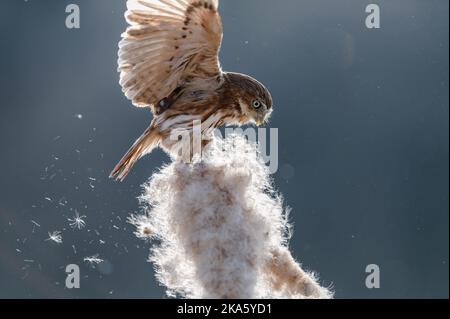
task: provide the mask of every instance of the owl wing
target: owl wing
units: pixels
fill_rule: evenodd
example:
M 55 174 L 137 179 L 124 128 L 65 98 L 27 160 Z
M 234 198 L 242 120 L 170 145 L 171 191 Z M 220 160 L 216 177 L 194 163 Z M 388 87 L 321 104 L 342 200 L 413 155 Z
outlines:
M 125 94 L 135 105 L 140 107 L 153 106 L 163 99 L 169 96 L 174 90 L 185 82 L 199 78 L 208 79 L 222 75 L 218 55 L 222 41 L 223 31 L 221 19 L 218 13 L 218 0 L 127 0 L 126 20 L 130 25 L 122 36 L 119 46 L 118 70 L 120 74 L 120 84 Z

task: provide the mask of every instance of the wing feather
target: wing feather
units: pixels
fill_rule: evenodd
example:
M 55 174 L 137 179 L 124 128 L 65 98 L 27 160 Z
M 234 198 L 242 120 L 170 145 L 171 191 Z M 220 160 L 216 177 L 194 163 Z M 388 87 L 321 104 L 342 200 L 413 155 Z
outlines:
M 221 44 L 223 32 L 221 20 L 218 11 L 218 0 L 127 0 L 126 20 L 130 25 L 122 36 L 119 46 L 118 70 L 120 74 L 120 84 L 126 96 L 137 106 L 152 106 L 170 95 L 177 87 L 181 86 L 187 81 L 198 79 L 208 79 L 222 75 L 218 55 Z

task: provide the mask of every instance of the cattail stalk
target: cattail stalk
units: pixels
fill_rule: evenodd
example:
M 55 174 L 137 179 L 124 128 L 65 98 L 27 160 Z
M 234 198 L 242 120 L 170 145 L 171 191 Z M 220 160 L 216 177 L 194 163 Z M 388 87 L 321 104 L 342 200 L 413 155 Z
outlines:
M 280 196 L 274 191 L 268 170 L 257 154 L 256 147 L 238 135 L 223 140 L 217 139 L 210 145 L 200 161 L 189 164 L 175 161 L 154 174 L 146 185 L 141 200 L 145 208 L 145 214 L 138 216 L 133 216 L 131 220 L 137 227 L 137 236 L 153 241 L 149 260 L 154 265 L 158 281 L 166 287 L 169 296 L 188 298 L 332 298 L 332 292 L 320 286 L 313 275 L 304 271 L 291 255 L 287 246 L 291 227 Z

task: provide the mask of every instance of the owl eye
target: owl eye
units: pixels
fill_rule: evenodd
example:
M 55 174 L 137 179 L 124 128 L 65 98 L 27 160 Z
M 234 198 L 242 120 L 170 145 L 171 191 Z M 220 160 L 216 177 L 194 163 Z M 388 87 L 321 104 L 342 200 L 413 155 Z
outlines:
M 255 100 L 252 102 L 252 106 L 256 109 L 259 109 L 262 105 L 262 104 L 259 100 Z

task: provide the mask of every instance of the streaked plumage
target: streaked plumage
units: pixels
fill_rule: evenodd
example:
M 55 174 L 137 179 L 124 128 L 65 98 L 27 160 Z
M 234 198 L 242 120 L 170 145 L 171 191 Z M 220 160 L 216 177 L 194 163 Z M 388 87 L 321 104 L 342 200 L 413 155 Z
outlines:
M 126 19 L 130 25 L 119 44 L 119 61 L 120 83 L 126 96 L 138 107 L 150 107 L 154 115 L 151 125 L 135 143 L 111 173 L 112 177 L 123 180 L 138 159 L 158 146 L 173 154 L 178 144 L 169 138 L 173 130 L 192 130 L 193 120 L 200 120 L 204 131 L 226 124 L 234 124 L 241 125 L 249 122 L 262 123 L 267 119 L 272 107 L 272 99 L 269 92 L 261 83 L 246 75 L 222 72 L 218 58 L 223 32 L 222 24 L 218 11 L 218 0 L 127 0 Z

